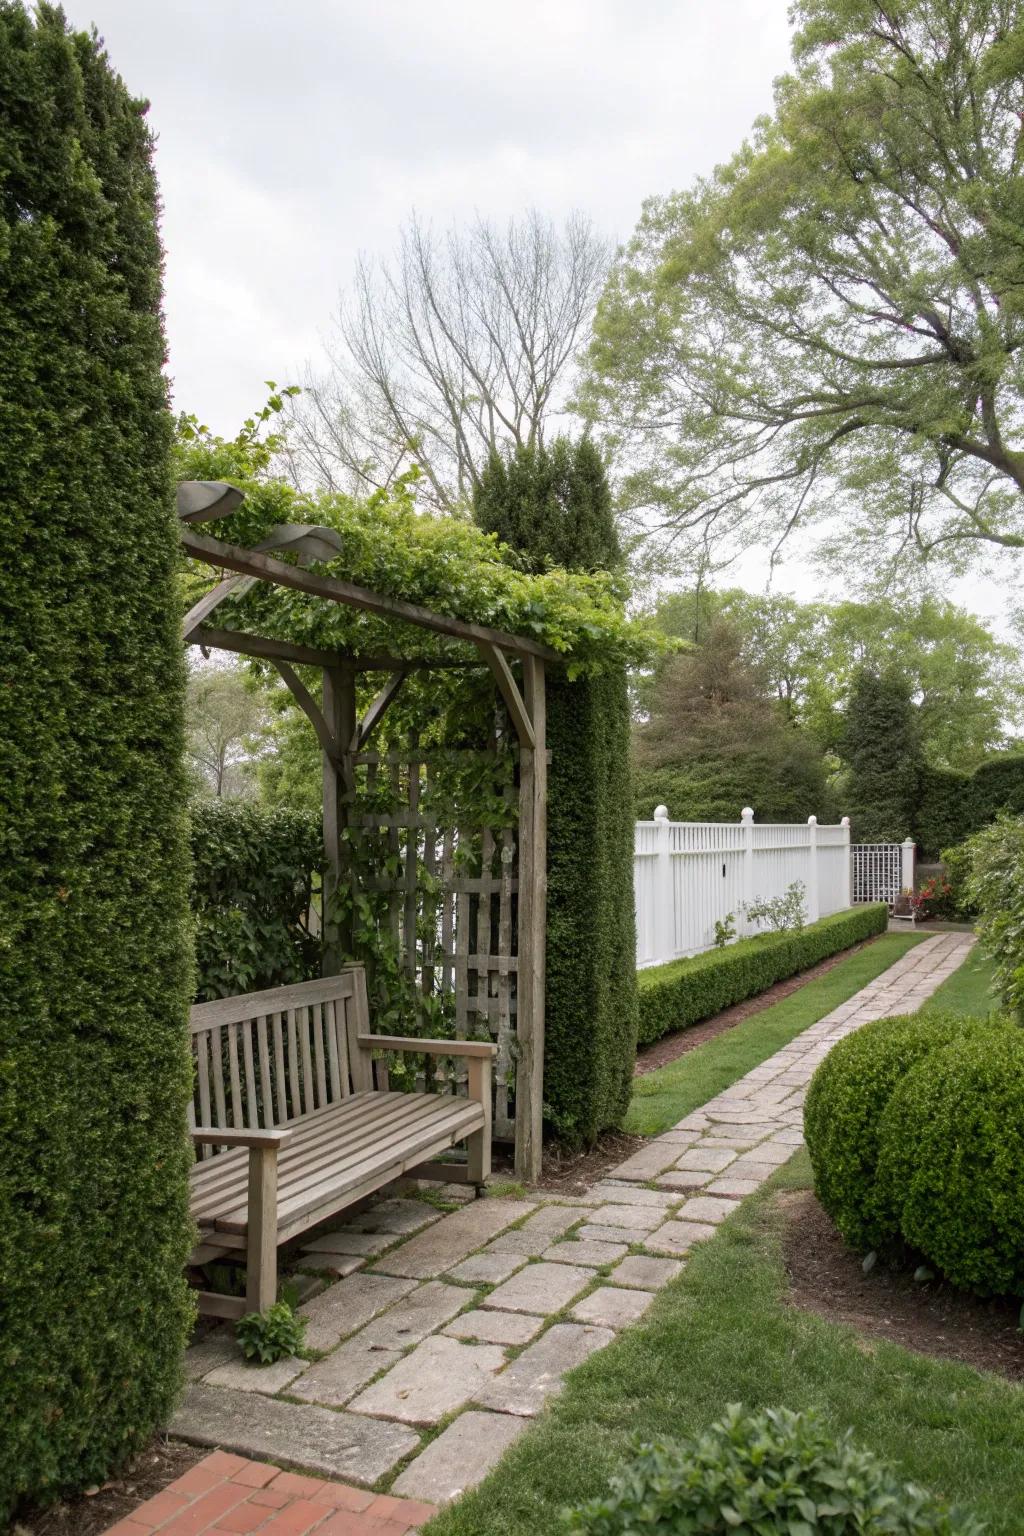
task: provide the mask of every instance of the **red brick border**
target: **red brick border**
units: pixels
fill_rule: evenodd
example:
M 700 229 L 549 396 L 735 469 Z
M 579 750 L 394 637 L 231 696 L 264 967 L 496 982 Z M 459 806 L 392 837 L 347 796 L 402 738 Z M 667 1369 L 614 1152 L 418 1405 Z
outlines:
M 215 1451 L 106 1531 L 103 1536 L 197 1536 L 204 1532 L 224 1536 L 230 1533 L 257 1533 L 263 1536 L 409 1536 L 436 1512 L 434 1505 L 372 1493 L 347 1485 L 285 1471 L 223 1451 Z

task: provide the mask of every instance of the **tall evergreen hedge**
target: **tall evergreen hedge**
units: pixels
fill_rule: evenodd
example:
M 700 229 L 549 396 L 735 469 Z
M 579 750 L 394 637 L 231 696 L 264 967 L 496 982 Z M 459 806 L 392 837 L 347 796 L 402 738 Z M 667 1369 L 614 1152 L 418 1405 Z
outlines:
M 860 843 L 903 841 L 910 834 L 914 819 L 922 760 L 917 722 L 909 685 L 897 671 L 878 672 L 865 664 L 855 671 L 847 707 L 840 751 L 846 765 L 846 807 L 851 820 L 853 840 Z
M 191 975 L 186 916 L 187 867 L 183 759 L 183 665 L 174 584 L 176 554 L 163 359 L 157 203 L 144 110 L 112 72 L 96 39 L 68 32 L 61 12 L 44 4 L 34 22 L 16 0 L 0 2 L 0 777 L 0 1515 L 101 1479 L 148 1436 L 172 1401 L 190 1308 L 181 1270 L 188 1248 L 186 1102 L 189 1084 L 186 1024 Z
M 943 849 L 954 846 L 993 821 L 1002 812 L 1014 815 L 1024 814 L 1024 752 L 1004 752 L 996 755 L 981 764 L 970 775 L 949 770 L 927 768 L 921 773 L 919 795 L 913 833 L 925 857 L 937 857 Z
M 627 1106 L 636 1048 L 637 1014 L 633 888 L 633 804 L 629 774 L 629 704 L 624 669 L 572 681 L 554 666 L 548 670 L 548 868 L 544 1103 L 547 1125 L 568 1142 L 591 1143 L 602 1130 L 619 1124 Z M 527 564 L 539 569 L 549 563 L 579 569 L 614 568 L 620 561 L 607 484 L 599 455 L 591 445 L 559 439 L 548 449 L 520 449 L 509 460 L 494 459 L 485 471 L 474 507 L 478 522 L 524 554 Z

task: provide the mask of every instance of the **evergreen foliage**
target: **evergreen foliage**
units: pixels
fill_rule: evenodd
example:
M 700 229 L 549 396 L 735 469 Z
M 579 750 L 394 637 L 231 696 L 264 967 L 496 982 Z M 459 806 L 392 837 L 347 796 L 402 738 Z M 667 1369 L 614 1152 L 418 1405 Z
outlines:
M 577 442 L 558 436 L 550 446 L 518 447 L 506 458 L 494 452 L 474 495 L 474 517 L 479 526 L 520 552 L 526 569 L 539 572 L 553 566 L 587 572 L 614 569 L 622 560 L 613 514 L 611 493 L 599 451 L 588 438 Z
M 735 627 L 719 619 L 712 619 L 701 643 L 691 653 L 672 656 L 660 665 L 649 694 L 649 718 L 636 732 L 635 794 L 640 813 L 649 819 L 656 804 L 665 803 L 673 820 L 737 821 L 744 805 L 752 806 L 759 821 L 804 822 L 812 812 L 823 822 L 837 819 L 838 811 L 827 783 L 823 753 L 813 736 L 794 723 L 771 693 L 769 681 L 743 654 L 743 637 Z
M 283 806 L 268 807 L 240 800 L 198 800 L 191 805 L 192 865 L 191 903 L 196 940 L 197 1002 L 308 980 L 320 974 L 321 942 L 308 925 L 314 878 L 323 865 L 321 814 Z
M 639 1003 L 639 1044 L 648 1045 L 668 1033 L 678 1032 L 748 998 L 842 950 L 884 931 L 889 920 L 886 905 L 870 903 L 832 915 L 797 931 L 761 934 L 714 950 L 640 971 L 638 979 Z
M 68 32 L 62 12 L 44 3 L 34 19 L 14 0 L 0 0 L 0 484 L 4 534 L 0 559 L 0 863 L 0 1359 L 0 1526 L 21 1502 L 42 1502 L 102 1479 L 143 1444 L 174 1401 L 190 1309 L 182 1267 L 188 1252 L 186 1099 L 189 1095 L 186 786 L 183 759 L 184 674 L 175 588 L 177 541 L 169 463 L 170 427 L 164 380 L 157 203 L 144 110 L 110 69 L 97 38 Z
M 616 665 L 594 676 L 573 678 L 552 668 L 548 673 L 548 739 L 551 755 L 548 785 L 548 871 L 546 972 L 545 1115 L 550 1126 L 568 1141 L 592 1142 L 601 1130 L 618 1124 L 627 1107 L 636 1045 L 635 925 L 632 888 L 634 811 L 629 779 L 629 704 L 624 667 Z M 520 451 L 512 463 L 494 458 L 484 474 L 476 512 L 499 539 L 519 550 L 536 567 L 558 557 L 565 565 L 598 571 L 616 567 L 619 556 L 600 459 L 587 444 Z
M 865 666 L 855 674 L 847 707 L 841 749 L 847 768 L 845 804 L 850 818 L 854 842 L 900 842 L 910 835 L 914 824 L 921 767 L 919 736 L 908 685 L 900 674 L 892 670 L 881 673 Z
M 918 802 L 913 833 L 925 856 L 934 857 L 990 824 L 1001 814 L 1024 815 L 1024 752 L 1005 752 L 989 758 L 970 775 L 949 770 L 925 769 L 920 776 Z
M 995 962 L 993 983 L 1004 1003 L 1024 1026 L 1024 817 L 1000 816 L 994 823 L 969 839 L 963 850 L 967 874 L 962 890 L 966 904 L 979 914 L 977 929 L 980 946 Z

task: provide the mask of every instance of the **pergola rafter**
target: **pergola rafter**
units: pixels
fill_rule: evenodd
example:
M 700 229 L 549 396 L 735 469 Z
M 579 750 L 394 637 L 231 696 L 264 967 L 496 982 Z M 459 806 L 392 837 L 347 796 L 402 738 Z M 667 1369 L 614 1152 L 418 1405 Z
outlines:
M 489 668 L 519 743 L 518 954 L 498 957 L 507 978 L 510 963 L 516 972 L 515 1166 L 518 1176 L 533 1181 L 540 1175 L 543 1088 L 546 885 L 546 822 L 545 665 L 562 659 L 554 650 L 533 639 L 454 617 L 273 556 L 266 547 L 284 548 L 301 560 L 337 558 L 327 530 L 301 526 L 277 528 L 261 549 L 252 550 L 195 532 L 194 521 L 218 516 L 238 505 L 234 488 L 204 482 L 179 487 L 182 547 L 188 555 L 221 572 L 232 572 L 194 605 L 184 622 L 185 643 L 247 655 L 273 663 L 313 727 L 322 748 L 324 851 L 324 973 L 333 975 L 340 967 L 344 946 L 333 911 L 337 894 L 346 878 L 343 833 L 350 820 L 357 762 L 412 670 Z M 330 650 L 208 625 L 204 623 L 226 597 L 237 596 L 257 582 L 304 593 L 311 601 L 341 605 L 377 617 L 399 621 L 454 642 L 455 654 L 406 658 L 379 654 L 374 648 Z M 357 712 L 357 677 L 374 672 L 390 673 L 360 721 Z M 318 667 L 323 682 L 319 705 L 294 668 Z M 511 944 L 511 919 L 502 917 L 503 942 Z M 411 828 L 419 789 L 411 786 Z M 513 663 L 522 666 L 522 687 L 511 668 Z

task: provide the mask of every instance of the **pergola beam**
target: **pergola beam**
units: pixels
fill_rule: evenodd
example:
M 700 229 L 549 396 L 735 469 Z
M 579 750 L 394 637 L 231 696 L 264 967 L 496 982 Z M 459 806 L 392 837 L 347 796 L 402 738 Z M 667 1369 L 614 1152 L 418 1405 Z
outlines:
M 531 749 L 535 747 L 535 733 L 528 709 L 504 654 L 495 646 L 485 642 L 479 642 L 478 647 L 482 657 L 492 672 L 522 746 Z
M 355 672 L 376 671 L 455 669 L 471 669 L 484 665 L 482 659 L 476 657 L 462 658 L 450 657 L 410 659 L 381 654 L 364 656 L 346 652 L 330 652 L 294 643 L 246 633 L 200 626 L 186 636 L 186 643 L 208 649 L 218 649 L 259 659 L 288 661 L 294 664 L 322 667 L 349 664 Z
M 405 669 L 394 672 L 367 708 L 366 713 L 355 729 L 350 749 L 353 754 L 363 751 L 368 743 L 374 731 L 398 693 L 406 679 Z
M 389 618 L 398 619 L 429 630 L 474 643 L 484 641 L 515 653 L 559 661 L 559 654 L 548 647 L 522 636 L 495 630 L 490 627 L 441 615 L 419 605 L 379 594 L 344 580 L 315 573 L 245 548 L 229 544 L 195 533 L 189 524 L 181 527 L 181 542 L 186 553 L 211 565 Z

